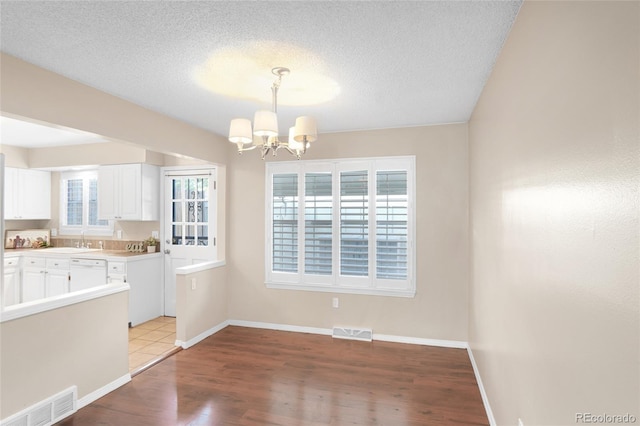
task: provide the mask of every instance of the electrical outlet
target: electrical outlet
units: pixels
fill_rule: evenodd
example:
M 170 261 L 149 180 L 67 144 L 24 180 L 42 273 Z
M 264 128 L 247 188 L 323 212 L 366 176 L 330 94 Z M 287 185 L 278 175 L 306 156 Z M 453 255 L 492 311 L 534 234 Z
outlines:
M 156 239 L 159 239 L 159 231 L 155 230 L 157 231 L 152 231 L 152 237 Z
M 192 278 L 191 281 L 191 288 L 192 290 L 196 290 L 196 278 Z
M 523 421 L 519 418 L 518 419 L 518 426 L 524 426 L 524 425 Z
M 333 297 L 332 302 L 333 309 L 334 308 L 339 308 L 339 298 L 337 297 Z
M 123 237 L 122 230 L 118 230 L 117 229 L 116 234 L 117 239 L 122 239 Z
M 51 228 L 50 234 L 51 232 L 51 237 L 56 237 L 57 235 L 57 228 Z

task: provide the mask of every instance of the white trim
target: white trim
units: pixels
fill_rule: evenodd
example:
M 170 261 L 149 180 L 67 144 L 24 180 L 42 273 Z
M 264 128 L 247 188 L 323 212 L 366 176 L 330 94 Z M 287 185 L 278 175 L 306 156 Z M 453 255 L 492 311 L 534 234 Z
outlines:
M 86 406 L 109 393 L 118 388 L 126 384 L 131 381 L 131 375 L 128 373 L 119 378 L 96 390 L 86 395 L 82 398 L 78 399 L 77 404 L 77 408 L 78 410 Z
M 229 326 L 236 326 L 283 331 L 297 332 L 332 336 L 333 329 L 311 327 L 282 324 L 248 321 L 244 320 L 227 320 Z M 396 343 L 404 343 L 418 345 L 465 349 L 469 348 L 467 342 L 462 341 L 431 339 L 380 334 L 373 333 L 373 341 L 384 341 Z
M 381 296 L 400 297 L 411 298 L 415 297 L 415 286 L 410 289 L 402 290 L 385 289 L 368 287 L 360 287 L 334 286 L 318 284 L 316 285 L 273 282 L 265 282 L 266 288 L 272 289 L 324 292 L 351 294 L 356 294 L 376 296 Z
M 185 342 L 180 340 L 176 340 L 175 343 L 176 346 L 180 346 L 184 349 L 188 349 L 189 347 L 193 346 L 203 340 L 212 335 L 225 328 L 229 325 L 229 321 L 223 321 L 223 322 L 203 332 L 191 339 Z
M 465 349 L 468 347 L 467 342 L 461 341 L 422 338 L 403 336 L 388 335 L 373 333 L 373 340 L 383 341 L 397 343 L 402 343 L 418 345 L 451 348 Z
M 476 363 L 473 354 L 471 347 L 467 344 L 466 348 L 468 353 L 469 358 L 471 362 L 476 380 L 480 391 L 481 396 L 485 409 L 489 422 L 491 426 L 496 426 L 497 424 L 491 409 L 488 397 L 486 392 Z
M 0 323 L 13 320 L 43 312 L 60 308 L 71 305 L 130 290 L 129 284 L 120 282 L 104 285 L 91 288 L 50 298 L 43 299 L 5 307 L 0 313 Z
M 229 320 L 228 323 L 232 326 L 237 326 L 253 328 L 266 329 L 280 331 L 297 332 L 332 336 L 332 329 L 318 328 L 283 324 L 269 323 L 240 320 Z
M 207 270 L 214 269 L 221 267 L 226 265 L 226 262 L 223 258 L 223 260 L 204 262 L 199 263 L 176 268 L 176 275 L 186 275 Z

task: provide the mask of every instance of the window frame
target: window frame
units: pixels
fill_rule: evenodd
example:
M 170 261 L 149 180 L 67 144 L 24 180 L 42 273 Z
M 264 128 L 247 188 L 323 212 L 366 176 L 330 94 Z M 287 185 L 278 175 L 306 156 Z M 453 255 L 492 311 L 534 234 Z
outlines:
M 308 160 L 268 162 L 265 169 L 265 284 L 269 288 L 388 296 L 405 297 L 414 297 L 416 292 L 415 277 L 416 260 L 415 234 L 416 230 L 415 197 L 415 156 L 401 156 L 397 157 L 383 157 L 327 160 Z M 376 273 L 377 260 L 376 219 L 377 171 L 403 170 L 407 172 L 407 262 L 406 279 L 395 279 L 377 278 Z M 368 232 L 368 276 L 345 276 L 340 274 L 340 229 L 341 225 L 340 182 L 341 172 L 367 170 Z M 322 173 L 330 172 L 332 177 L 332 266 L 330 275 L 311 274 L 305 273 L 305 178 L 307 173 Z M 298 216 L 298 238 L 297 242 L 298 258 L 297 272 L 281 272 L 272 270 L 273 238 L 273 175 L 295 173 L 298 177 L 297 200 Z
M 60 172 L 60 197 L 59 195 L 60 211 L 59 235 L 78 235 L 83 234 L 87 236 L 112 236 L 114 231 L 114 221 L 108 220 L 106 226 L 92 225 L 88 225 L 89 197 L 89 185 L 87 182 L 91 179 L 98 179 L 98 172 L 96 168 L 95 170 L 73 171 L 66 171 Z M 67 181 L 81 178 L 83 182 L 83 221 L 82 225 L 67 225 L 67 219 L 68 215 L 67 206 Z M 97 197 L 99 201 L 99 193 Z

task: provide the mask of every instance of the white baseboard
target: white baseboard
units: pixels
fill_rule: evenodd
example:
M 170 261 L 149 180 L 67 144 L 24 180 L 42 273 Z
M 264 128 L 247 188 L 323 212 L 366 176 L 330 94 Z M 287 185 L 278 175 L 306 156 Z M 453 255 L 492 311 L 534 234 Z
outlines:
M 281 324 L 258 322 L 239 320 L 229 320 L 229 325 L 236 326 L 282 331 L 288 331 L 314 334 L 327 335 L 331 335 L 333 330 L 329 329 L 291 325 Z
M 488 397 L 484 388 L 482 380 L 474 358 L 473 353 L 469 345 L 467 345 L 467 350 L 473 369 L 475 377 L 477 382 L 488 419 L 491 426 L 496 426 L 497 424 L 493 415 L 489 402 Z
M 180 340 L 176 340 L 175 343 L 176 346 L 180 346 L 184 349 L 187 349 L 192 346 L 223 329 L 229 325 L 229 321 L 223 321 L 223 322 L 203 332 L 191 339 L 185 342 Z
M 128 372 L 127 374 L 96 390 L 77 400 L 77 408 L 78 410 L 82 408 L 107 394 L 114 390 L 131 381 L 131 376 Z
M 228 320 L 229 325 L 273 330 L 299 332 L 332 336 L 332 329 L 299 326 L 282 324 L 258 322 L 241 320 Z M 446 340 L 430 339 L 380 334 L 373 333 L 373 340 L 421 345 L 467 349 L 467 342 L 460 341 Z
M 450 340 L 432 339 L 421 338 L 401 336 L 378 334 L 374 333 L 373 340 L 384 341 L 398 343 L 403 343 L 419 345 L 440 347 L 465 349 L 468 347 L 467 342 Z

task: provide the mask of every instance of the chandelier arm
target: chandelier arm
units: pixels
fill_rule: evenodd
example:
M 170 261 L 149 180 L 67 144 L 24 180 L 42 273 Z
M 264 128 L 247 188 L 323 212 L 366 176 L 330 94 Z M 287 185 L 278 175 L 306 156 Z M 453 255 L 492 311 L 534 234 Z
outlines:
M 267 145 L 263 145 L 261 149 L 261 156 L 262 160 L 265 160 L 265 157 L 271 149 L 271 147 Z
M 258 147 L 255 145 L 253 145 L 247 148 L 245 148 L 243 143 L 239 142 L 240 143 L 237 143 L 238 154 L 241 154 L 246 151 L 250 151 Z

